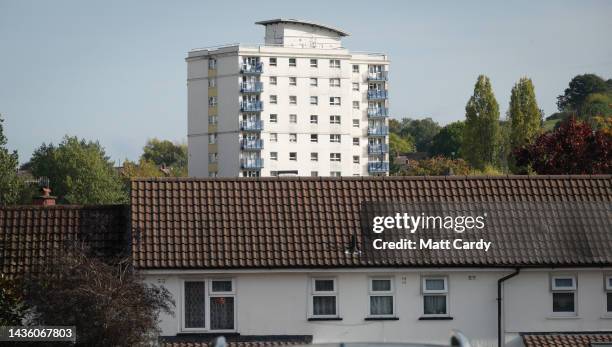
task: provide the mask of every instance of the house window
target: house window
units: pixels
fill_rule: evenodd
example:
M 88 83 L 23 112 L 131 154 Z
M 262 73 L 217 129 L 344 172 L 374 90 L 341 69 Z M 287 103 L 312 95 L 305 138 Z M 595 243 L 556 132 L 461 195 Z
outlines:
M 289 96 L 289 104 L 293 105 L 297 105 L 297 96 Z
M 313 177 L 318 177 L 318 171 L 311 171 L 310 176 Z
M 297 84 L 297 78 L 295 77 L 289 77 L 289 85 L 292 86 L 296 86 Z
M 369 285 L 369 315 L 372 317 L 389 317 L 394 315 L 394 293 L 393 282 L 391 278 L 371 278 Z
M 318 86 L 318 79 L 316 78 L 310 78 L 310 86 L 314 86 L 314 87 Z
M 289 66 L 291 67 L 295 67 L 297 66 L 296 59 L 297 58 L 289 58 Z
M 278 152 L 270 152 L 270 160 L 277 161 L 278 159 Z
M 310 104 L 313 105 L 318 105 L 318 97 L 316 96 L 311 96 L 310 99 Z
M 339 134 L 330 134 L 330 143 L 340 143 L 341 141 L 341 135 Z
M 354 137 L 353 140 L 353 145 L 358 146 L 360 145 L 360 138 L 356 137 Z
M 209 59 L 208 62 L 208 68 L 211 69 L 216 69 L 217 63 L 216 59 Z
M 352 65 L 352 72 L 354 73 L 358 73 L 359 71 L 359 65 Z
M 235 293 L 233 280 L 229 279 L 218 279 L 220 280 L 198 281 L 185 281 L 183 285 L 184 294 L 183 297 L 183 328 L 187 330 L 192 329 L 202 330 L 207 328 L 207 322 L 209 325 L 208 330 L 234 330 L 235 322 Z
M 360 105 L 359 101 L 353 101 L 352 104 L 353 109 L 360 109 Z
M 576 283 L 576 278 L 573 276 L 552 276 L 551 279 L 552 283 L 551 283 L 553 303 L 553 313 L 558 314 L 576 314 L 575 299 L 575 293 L 577 288 Z
M 278 134 L 276 133 L 270 133 L 269 136 L 269 141 L 272 142 L 277 142 L 278 140 Z
M 212 88 L 216 86 L 216 78 L 212 78 L 208 79 L 208 87 Z
M 358 156 L 353 156 L 353 163 L 355 164 L 359 164 L 360 162 L 360 156 L 356 155 Z
M 277 177 L 279 176 L 278 171 L 270 171 L 270 176 L 273 177 Z
M 276 57 L 273 57 L 269 58 L 269 66 L 277 66 L 277 59 Z
M 213 177 L 211 178 L 217 177 L 218 173 L 215 171 L 209 171 L 208 173 L 208 177 Z
M 327 317 L 337 317 L 338 314 L 336 281 L 335 278 L 312 278 L 312 316 L 324 318 Z
M 352 83 L 352 90 L 355 91 L 359 91 L 360 87 L 359 89 L 359 83 Z
M 295 114 L 291 114 L 290 113 L 289 118 L 290 123 L 297 123 L 297 115 Z
M 316 134 L 311 134 L 310 137 L 310 142 L 317 143 L 318 141 L 318 135 Z
M 209 153 L 208 156 L 208 162 L 209 164 L 213 164 L 218 162 L 218 153 Z
M 353 119 L 352 122 L 353 127 L 358 128 L 360 127 L 360 120 L 358 119 Z
M 311 152 L 310 156 L 310 160 L 316 162 L 318 161 L 318 153 L 316 152 Z
M 310 67 L 316 68 L 318 67 L 318 63 L 317 59 L 310 59 Z
M 422 281 L 423 307 L 424 307 L 423 315 L 427 316 L 431 316 L 448 315 L 448 281 L 446 277 L 425 277 Z
M 208 143 L 211 144 L 216 144 L 217 142 L 217 134 L 213 134 L 215 133 L 208 135 Z
M 338 78 L 331 78 L 329 81 L 330 88 L 331 87 L 340 87 L 341 85 L 340 79 Z
M 340 68 L 340 61 L 341 60 L 333 59 L 329 61 L 330 63 L 330 68 Z
M 277 114 L 270 114 L 269 119 L 270 123 L 277 123 L 278 119 L 278 118 Z
M 318 122 L 318 115 L 311 115 L 310 118 L 310 123 L 313 124 L 317 124 Z
M 297 134 L 295 133 L 290 133 L 289 136 L 289 142 L 296 143 L 297 141 Z
M 277 104 L 277 95 L 270 95 L 270 96 L 269 100 L 270 104 Z
M 270 75 L 269 80 L 270 85 L 277 85 L 277 77 L 273 76 L 271 76 Z
M 297 152 L 290 152 L 289 155 L 289 160 L 292 161 L 297 161 Z
M 341 124 L 341 119 L 340 115 L 331 115 L 330 118 L 330 124 Z
M 330 153 L 330 161 L 333 162 L 340 162 L 341 160 L 341 153 Z
M 209 97 L 209 101 L 208 103 L 210 107 L 213 107 L 217 105 L 217 97 L 215 96 L 211 96 L 213 97 Z
M 217 116 L 215 115 L 212 115 L 208 116 L 208 124 L 215 125 L 213 124 L 217 124 Z
M 334 106 L 340 106 L 341 104 L 341 98 L 339 97 L 330 97 L 329 100 L 329 105 Z
M 607 304 L 606 305 L 607 309 L 607 313 L 612 313 L 612 276 L 607 276 L 606 279 L 606 287 L 605 285 L 606 293 L 606 300 Z

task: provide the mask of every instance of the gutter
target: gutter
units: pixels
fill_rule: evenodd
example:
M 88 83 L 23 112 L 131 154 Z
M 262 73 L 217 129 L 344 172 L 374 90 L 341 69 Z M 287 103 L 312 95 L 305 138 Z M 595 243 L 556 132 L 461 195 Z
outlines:
M 508 275 L 498 279 L 497 288 L 497 323 L 498 347 L 504 347 L 504 337 L 502 334 L 502 299 L 503 301 L 502 294 L 502 288 L 503 282 L 516 276 L 520 273 L 520 268 L 516 268 L 514 272 Z

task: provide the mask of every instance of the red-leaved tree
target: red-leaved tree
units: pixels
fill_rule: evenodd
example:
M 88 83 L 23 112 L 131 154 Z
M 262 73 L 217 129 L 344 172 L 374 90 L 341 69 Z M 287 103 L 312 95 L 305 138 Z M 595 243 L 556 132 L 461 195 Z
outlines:
M 586 123 L 578 121 L 572 116 L 553 131 L 541 135 L 532 143 L 515 149 L 513 154 L 519 166 L 531 169 L 539 174 L 612 174 L 612 136 L 600 130 L 594 130 Z

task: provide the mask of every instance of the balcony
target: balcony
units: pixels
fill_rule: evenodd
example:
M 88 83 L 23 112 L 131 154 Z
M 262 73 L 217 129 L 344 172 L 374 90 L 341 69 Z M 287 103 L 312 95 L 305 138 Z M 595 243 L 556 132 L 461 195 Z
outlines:
M 240 124 L 240 130 L 245 131 L 256 131 L 258 132 L 263 130 L 263 121 L 259 120 L 253 120 L 249 121 L 241 121 Z
M 389 162 L 371 162 L 369 163 L 368 164 L 368 171 L 371 173 L 384 173 L 389 171 Z
M 367 111 L 368 117 L 371 118 L 383 118 L 388 117 L 388 108 L 384 107 L 369 107 Z
M 388 153 L 389 149 L 387 144 L 369 144 L 368 147 L 368 154 L 383 154 Z
M 252 101 L 250 102 L 241 102 L 240 104 L 240 108 L 242 112 L 261 112 L 263 109 L 263 105 L 261 101 Z
M 254 158 L 250 159 L 241 159 L 240 162 L 240 167 L 243 169 L 252 169 L 259 170 L 263 168 L 263 159 L 261 158 Z
M 388 79 L 388 71 L 380 71 L 378 72 L 370 72 L 368 75 L 368 81 L 387 81 Z
M 386 126 L 378 126 L 376 127 L 369 127 L 368 130 L 368 135 L 371 136 L 387 136 L 389 132 L 388 127 Z
M 263 90 L 263 83 L 261 82 L 255 82 L 253 83 L 241 83 L 240 86 L 240 92 L 243 93 L 261 93 Z
M 244 150 L 259 150 L 263 149 L 263 140 L 261 139 L 241 139 L 240 144 L 241 149 Z
M 388 95 L 387 91 L 385 90 L 377 90 L 371 89 L 373 90 L 368 90 L 367 94 L 368 100 L 383 100 L 387 99 Z
M 261 63 L 258 63 L 254 64 L 242 64 L 240 71 L 243 74 L 261 74 L 263 71 L 263 64 Z

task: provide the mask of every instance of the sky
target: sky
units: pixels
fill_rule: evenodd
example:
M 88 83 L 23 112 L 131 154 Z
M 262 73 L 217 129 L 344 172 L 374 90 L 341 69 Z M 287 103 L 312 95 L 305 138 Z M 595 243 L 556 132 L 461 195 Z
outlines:
M 547 116 L 556 111 L 556 97 L 564 91 L 573 76 L 584 73 L 595 73 L 607 79 L 612 77 L 612 1 L 317 1 L 158 1 L 146 0 L 64 1 L 0 0 L 0 107 L 9 148 L 17 150 L 23 164 L 42 143 L 58 143 L 67 134 L 101 142 L 109 156 L 118 163 L 138 158 L 147 139 L 157 137 L 186 143 L 187 125 L 186 71 L 185 55 L 190 49 L 228 43 L 263 43 L 263 27 L 254 25 L 255 21 L 278 18 L 297 18 L 334 26 L 349 32 L 351 36 L 343 40 L 343 45 L 351 50 L 385 52 L 390 55 L 390 110 L 393 118 L 431 118 L 442 124 L 462 119 L 477 76 L 482 73 L 490 77 L 504 119 L 512 85 L 524 75 L 533 79 L 539 104 Z

